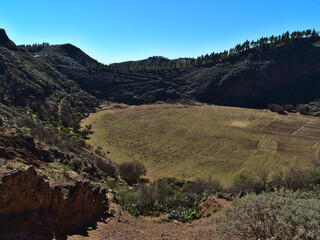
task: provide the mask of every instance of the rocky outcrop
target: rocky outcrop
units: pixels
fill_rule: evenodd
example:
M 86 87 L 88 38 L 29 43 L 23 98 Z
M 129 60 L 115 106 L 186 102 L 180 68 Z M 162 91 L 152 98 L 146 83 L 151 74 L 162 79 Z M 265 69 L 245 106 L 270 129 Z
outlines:
M 78 181 L 72 186 L 63 188 L 59 186 L 51 187 L 43 178 L 39 177 L 35 169 L 31 167 L 25 171 L 19 170 L 4 175 L 0 184 L 0 239 L 51 239 L 55 236 L 62 236 L 66 234 L 80 229 L 89 224 L 95 223 L 108 207 L 105 190 L 98 188 L 93 189 L 88 182 L 82 182 Z
M 3 125 L 0 125 L 0 159 L 11 160 L 16 160 L 24 163 L 29 165 L 31 164 L 39 168 L 42 162 L 52 162 L 53 160 L 51 155 L 49 151 L 37 146 L 33 138 L 33 137 L 23 134 L 19 133 L 14 130 Z

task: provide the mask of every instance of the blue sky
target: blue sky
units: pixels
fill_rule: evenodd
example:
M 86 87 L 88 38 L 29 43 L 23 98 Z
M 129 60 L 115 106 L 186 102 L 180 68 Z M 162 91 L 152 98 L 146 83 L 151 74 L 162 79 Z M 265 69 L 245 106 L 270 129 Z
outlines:
M 2 0 L 0 6 L 0 28 L 4 28 L 11 39 L 17 44 L 24 44 L 48 42 L 52 44 L 71 43 L 77 46 L 94 58 L 103 63 L 109 63 L 141 59 L 156 55 L 172 58 L 183 57 L 196 57 L 203 54 L 225 50 L 243 42 L 247 39 L 251 40 L 274 34 L 280 34 L 288 30 L 291 31 L 315 28 L 320 31 L 320 0 L 280 0 L 276 1 L 248 0 L 237 1 L 233 0 L 101 0 L 23 0 L 19 1 L 11 0 Z

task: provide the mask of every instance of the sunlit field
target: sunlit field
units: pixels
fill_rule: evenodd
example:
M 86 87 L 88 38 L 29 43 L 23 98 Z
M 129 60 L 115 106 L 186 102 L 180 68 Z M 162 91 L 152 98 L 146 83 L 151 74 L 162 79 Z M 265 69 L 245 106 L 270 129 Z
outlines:
M 221 180 L 223 184 L 228 184 L 238 175 L 242 173 L 256 176 L 265 171 L 272 173 L 280 168 L 284 169 L 290 166 L 298 165 L 304 168 L 312 166 L 312 160 L 317 157 L 320 146 L 320 119 L 298 114 L 279 115 L 268 110 L 261 110 L 219 106 L 205 105 L 156 104 L 119 108 L 115 107 L 108 109 L 102 110 L 90 115 L 87 119 L 83 120 L 82 125 L 92 124 L 93 133 L 88 141 L 96 148 L 101 147 L 110 159 L 116 163 L 121 163 L 126 161 L 137 160 L 143 162 L 148 170 L 147 177 L 152 180 L 168 176 L 187 179 L 209 178 Z

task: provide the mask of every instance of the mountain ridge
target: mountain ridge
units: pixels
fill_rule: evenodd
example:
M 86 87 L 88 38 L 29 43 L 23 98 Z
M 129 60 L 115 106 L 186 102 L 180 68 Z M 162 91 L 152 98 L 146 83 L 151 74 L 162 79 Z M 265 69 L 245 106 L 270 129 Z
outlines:
M 123 102 L 129 104 L 139 104 L 183 98 L 189 98 L 208 103 L 233 106 L 266 108 L 269 103 L 288 103 L 296 104 L 309 102 L 320 97 L 318 93 L 320 89 L 319 78 L 320 39 L 315 34 L 315 37 L 295 38 L 273 46 L 269 45 L 261 45 L 261 49 L 243 47 L 237 45 L 237 49 L 247 49 L 216 61 L 206 61 L 208 55 L 205 56 L 202 64 L 181 67 L 145 69 L 129 69 L 133 66 L 158 65 L 162 62 L 175 61 L 158 56 L 151 57 L 145 60 L 122 62 L 128 69 L 119 69 L 113 65 L 105 66 L 86 54 L 82 50 L 71 44 L 52 45 L 45 47 L 34 56 L 18 50 L 19 54 L 13 55 L 25 58 L 23 61 L 32 62 L 38 61 L 41 65 L 47 65 L 48 71 L 43 66 L 40 74 L 49 73 L 51 68 L 57 75 L 51 77 L 56 78 L 60 73 L 61 82 L 69 81 L 79 87 L 77 91 L 83 90 L 93 96 L 103 100 Z M 4 73 L 8 69 L 6 57 L 10 53 L 4 53 L 3 59 L 0 63 L 0 72 Z M 8 42 L 11 48 L 13 43 L 2 30 L 3 42 Z M 1 48 L 10 50 L 5 44 Z M 290 33 L 285 33 L 284 38 Z M 31 70 L 24 70 L 25 73 Z

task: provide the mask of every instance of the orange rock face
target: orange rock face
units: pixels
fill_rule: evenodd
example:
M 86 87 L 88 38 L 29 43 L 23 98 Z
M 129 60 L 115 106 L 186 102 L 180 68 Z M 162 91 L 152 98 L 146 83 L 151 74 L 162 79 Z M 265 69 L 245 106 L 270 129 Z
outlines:
M 15 239 L 19 238 L 28 239 L 52 239 L 53 236 L 62 236 L 67 233 L 69 233 L 89 224 L 95 223 L 103 213 L 107 210 L 108 204 L 105 191 L 98 188 L 93 189 L 88 182 L 82 182 L 78 181 L 72 186 L 63 189 L 59 186 L 51 187 L 44 179 L 40 178 L 34 168 L 32 167 L 25 171 L 20 170 L 4 175 L 0 184 L 0 239 Z

